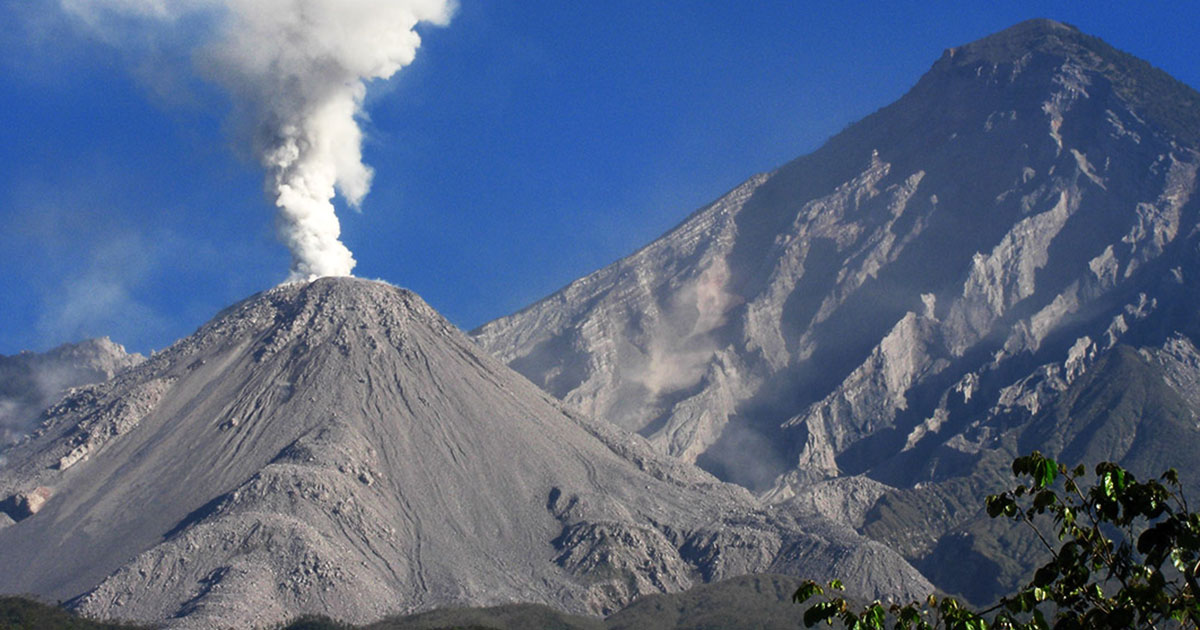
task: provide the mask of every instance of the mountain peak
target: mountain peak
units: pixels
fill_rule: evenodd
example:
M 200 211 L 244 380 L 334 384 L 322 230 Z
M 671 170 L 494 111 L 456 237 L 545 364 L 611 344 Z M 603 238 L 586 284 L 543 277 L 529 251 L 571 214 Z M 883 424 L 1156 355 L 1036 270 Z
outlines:
M 260 360 L 292 347 L 288 352 L 306 352 L 308 348 L 348 352 L 352 346 L 385 344 L 397 347 L 415 329 L 445 337 L 455 328 L 415 293 L 385 282 L 348 277 L 324 277 L 312 281 L 286 283 L 254 295 L 223 310 L 193 335 L 181 341 L 164 353 L 175 362 L 220 345 L 251 340 L 256 358 Z
M 974 60 L 984 60 L 995 63 L 1016 61 L 1028 53 L 1038 51 L 1067 53 L 1077 52 L 1082 41 L 1089 38 L 1073 26 L 1045 18 L 1038 18 L 1025 21 L 966 45 L 948 49 L 946 55 L 957 60 L 969 59 Z
M 1101 39 L 1087 34 L 1068 24 L 1042 18 L 1028 20 L 968 44 L 947 49 L 926 77 L 961 76 L 966 71 L 967 76 L 994 75 L 1002 66 L 1014 78 L 1032 64 L 1037 64 L 1037 58 L 1056 67 L 1073 66 L 1079 70 L 1102 78 L 1133 112 L 1178 141 L 1194 148 L 1200 145 L 1200 93 L 1144 60 L 1117 49 Z
M 230 317 L 243 317 L 259 309 L 270 308 L 282 311 L 281 322 L 298 317 L 310 318 L 320 311 L 326 318 L 353 317 L 355 313 L 387 311 L 400 317 L 402 313 L 424 317 L 438 317 L 435 311 L 413 292 L 382 281 L 348 277 L 324 277 L 309 281 L 285 283 L 249 297 L 224 310 L 213 319 L 214 324 Z

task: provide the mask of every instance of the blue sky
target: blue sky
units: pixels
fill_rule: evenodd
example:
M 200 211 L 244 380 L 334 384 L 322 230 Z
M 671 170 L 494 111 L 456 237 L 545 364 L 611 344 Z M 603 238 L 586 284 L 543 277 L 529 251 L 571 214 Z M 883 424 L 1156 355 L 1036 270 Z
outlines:
M 1064 20 L 1168 71 L 1193 87 L 1200 86 L 1200 2 L 935 2 L 827 3 L 725 1 L 572 3 L 555 0 L 463 0 L 449 27 L 421 27 L 424 43 L 412 65 L 367 94 L 365 161 L 375 169 L 374 186 L 359 212 L 339 206 L 344 241 L 359 260 L 355 275 L 383 279 L 413 289 L 456 324 L 468 329 L 514 310 L 637 249 L 749 176 L 811 151 L 840 129 L 901 96 L 948 47 L 960 45 L 1034 16 Z M 289 256 L 273 235 L 273 210 L 264 194 L 261 169 L 231 131 L 228 98 L 196 77 L 166 74 L 158 57 L 182 54 L 177 50 L 113 48 L 60 15 L 55 1 L 0 0 L 0 205 L 0 353 L 46 349 L 65 341 L 104 335 L 143 353 L 188 334 L 223 307 L 285 279 Z

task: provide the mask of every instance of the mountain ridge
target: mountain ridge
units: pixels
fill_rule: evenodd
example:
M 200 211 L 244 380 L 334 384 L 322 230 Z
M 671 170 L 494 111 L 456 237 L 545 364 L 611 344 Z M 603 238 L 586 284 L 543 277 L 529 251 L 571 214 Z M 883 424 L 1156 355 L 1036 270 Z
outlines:
M 910 172 L 920 177 L 907 185 L 914 187 L 931 185 L 924 171 L 915 165 L 903 166 L 906 161 L 911 162 L 913 155 L 929 155 L 933 145 L 925 146 L 921 139 L 937 134 L 922 133 L 919 127 L 914 129 L 918 121 L 928 120 L 925 106 L 908 105 L 936 87 L 943 92 L 954 92 L 938 84 L 955 64 L 972 66 L 967 74 L 978 75 L 983 70 L 973 62 L 967 63 L 978 43 L 953 49 L 967 52 L 954 55 L 948 52 L 916 86 L 896 103 L 884 108 L 830 140 L 828 144 L 809 155 L 799 158 L 768 175 L 753 178 L 713 204 L 693 214 L 691 218 L 650 245 L 631 256 L 573 283 L 563 290 L 512 315 L 488 324 L 472 332 L 483 345 L 559 397 L 568 396 L 576 384 L 554 384 L 538 373 L 539 365 L 529 365 L 535 352 L 528 347 L 536 345 L 538 335 L 544 341 L 573 325 L 569 320 L 568 312 L 582 313 L 578 305 L 535 325 L 526 322 L 516 323 L 519 319 L 538 320 L 537 311 L 555 312 L 555 304 L 573 294 L 602 295 L 606 289 L 594 289 L 587 286 L 615 281 L 612 277 L 637 272 L 637 260 L 646 258 L 651 249 L 667 250 L 677 248 L 688 256 L 696 256 L 695 234 L 710 230 L 711 243 L 698 246 L 708 248 L 708 255 L 714 258 L 720 257 L 725 268 L 715 268 L 711 276 L 722 279 L 715 300 L 735 304 L 719 313 L 723 317 L 743 317 L 732 309 L 745 308 L 743 302 L 766 290 L 765 282 L 775 271 L 763 265 L 774 265 L 778 255 L 772 243 L 778 234 L 788 233 L 787 223 L 796 217 L 789 205 L 791 199 L 804 200 L 820 194 L 812 191 L 836 189 L 839 182 L 859 182 L 864 194 L 875 195 L 871 190 L 872 182 L 887 181 L 890 171 Z M 956 247 L 961 252 L 985 251 L 1003 235 L 1014 219 L 1030 209 L 1029 203 L 1048 203 L 1027 197 L 1026 206 L 994 214 L 993 219 L 974 215 L 969 220 L 942 213 L 942 223 L 931 228 L 940 231 L 925 241 L 950 241 L 968 239 L 967 244 Z M 1054 151 L 1061 157 L 1064 153 L 1062 135 L 1075 133 L 1069 119 L 1065 130 L 1055 111 L 1057 101 L 1034 100 L 1023 107 L 1021 117 L 1025 122 L 1015 121 L 1020 125 L 1043 125 L 1036 118 L 1048 116 L 1051 128 L 1049 136 L 1054 143 L 1033 153 L 1017 145 L 1011 150 L 1000 150 L 1000 154 L 1046 156 L 1046 151 Z M 849 357 L 847 366 L 865 359 L 875 340 L 906 311 L 921 312 L 925 305 L 914 298 L 906 304 L 892 304 L 890 300 L 875 300 L 874 313 L 867 313 L 868 309 L 858 308 L 859 316 L 873 317 L 880 332 L 864 337 L 863 345 L 847 353 L 840 349 L 838 353 Z M 1033 35 L 1044 36 L 1046 32 L 1069 35 L 1069 39 L 1089 42 L 1093 40 L 1068 27 L 1047 21 L 1038 20 L 1024 23 L 981 41 L 986 43 L 1005 42 Z M 922 286 L 914 289 L 914 294 L 929 290 L 935 298 L 951 287 L 960 286 L 962 263 L 931 269 L 927 264 L 919 267 L 923 274 Z M 1058 64 L 1050 64 L 1042 69 L 1035 68 L 1029 71 L 1039 73 L 1032 80 L 1046 89 L 1058 89 L 1057 93 L 1069 106 L 1082 92 L 1076 84 L 1062 84 L 1071 78 L 1056 71 Z M 822 306 L 818 303 L 805 304 L 798 296 L 808 287 L 785 287 L 791 298 L 787 320 L 794 322 L 813 315 Z M 690 272 L 694 277 L 702 274 L 697 271 L 684 271 L 683 263 L 674 263 L 674 268 L 661 270 L 662 277 L 652 280 L 660 283 L 658 291 L 680 295 L 677 287 L 671 286 L 670 282 L 681 283 L 680 276 Z M 578 366 L 579 360 L 587 360 L 587 355 L 570 355 L 573 347 L 569 343 L 563 350 L 570 356 L 561 362 L 564 370 L 573 368 L 576 375 L 581 369 L 606 370 L 606 366 Z M 893 272 L 876 263 L 871 264 L 881 266 L 879 273 L 891 273 L 886 282 L 890 288 L 913 283 L 903 277 L 914 278 L 922 274 L 902 271 Z M 713 326 L 709 331 L 719 338 L 712 340 L 719 347 L 731 338 L 754 333 Z M 951 121 L 957 120 L 958 114 L 946 114 L 944 110 L 957 111 L 972 111 L 957 104 L 948 107 L 944 102 L 957 97 L 943 95 L 932 106 Z M 961 184 L 957 179 L 972 179 L 971 174 L 954 173 L 942 177 L 941 184 L 950 188 L 949 192 L 962 195 Z M 951 149 L 955 142 L 938 141 L 943 148 L 933 150 L 953 162 L 963 161 L 959 155 L 969 151 L 965 149 Z M 670 308 L 669 299 L 647 294 L 644 299 L 656 302 L 645 311 L 652 317 L 657 316 L 655 312 Z M 1080 169 L 1081 176 L 1097 181 L 1097 174 L 1086 170 L 1093 167 L 1084 158 L 1065 152 L 1067 157 L 1089 165 Z M 900 138 L 901 148 L 880 154 L 873 146 L 887 144 L 889 138 Z M 987 79 L 977 90 L 982 90 L 984 95 L 972 97 L 978 99 L 996 93 L 995 79 Z M 986 131 L 991 132 L 1003 122 L 992 114 L 1003 113 L 998 110 L 989 114 L 985 123 Z M 787 360 L 780 356 L 766 358 L 769 371 L 777 371 Z M 811 171 L 819 164 L 835 164 L 832 172 L 812 177 Z M 992 195 L 976 194 L 972 198 L 982 200 L 1004 193 L 1004 188 L 994 188 Z M 1108 186 L 1136 186 L 1137 182 L 1114 181 L 1107 182 Z M 815 273 L 800 273 L 808 283 L 822 271 L 818 268 Z M 613 284 L 614 291 L 639 291 L 635 285 L 625 289 Z M 1059 211 L 1059 215 L 1070 215 L 1073 211 L 1069 204 Z M 1022 167 L 1012 161 L 1008 167 L 1020 175 Z M 808 239 L 816 247 L 831 239 Z M 849 367 L 841 367 L 829 372 L 833 374 L 845 374 Z M 1186 171 L 1181 171 L 1180 178 L 1195 179 Z M 1193 148 L 1182 153 L 1183 160 L 1189 154 L 1195 156 Z M 761 208 L 783 207 L 784 213 Z M 883 123 L 881 117 L 889 121 L 899 120 L 903 124 Z M 902 258 L 893 268 L 905 269 Z M 802 177 L 792 176 L 798 169 L 806 174 Z M 965 327 L 975 326 L 969 319 L 962 322 Z M 1062 219 L 1053 219 L 1051 214 L 1045 218 L 1062 224 Z M 1044 264 L 1029 271 L 1042 272 Z M 818 277 L 814 281 L 829 284 L 829 279 L 822 280 Z M 904 192 L 903 182 L 897 181 L 901 186 L 896 192 Z M 1015 97 L 998 100 L 1001 105 Z M 861 156 L 842 160 L 847 154 Z M 783 330 L 783 337 L 796 334 Z M 507 329 L 522 329 L 509 335 Z M 711 220 L 703 219 L 706 214 L 714 215 Z M 581 304 L 585 304 L 589 298 L 580 297 Z M 694 282 L 700 283 L 701 278 L 688 278 Z M 898 227 L 904 224 L 893 222 L 891 227 Z M 795 343 L 787 339 L 780 339 L 786 344 Z M 552 358 L 559 352 L 548 352 Z M 882 233 L 881 238 L 894 238 Z M 873 284 L 886 284 L 882 279 Z M 1051 111 L 1043 112 L 1043 107 L 1048 107 Z M 913 221 L 904 216 L 901 221 Z M 828 391 L 829 386 L 817 387 Z M 602 418 L 611 414 L 599 413 Z M 907 203 L 907 198 L 896 202 Z M 986 138 L 991 144 L 995 138 Z M 940 196 L 935 194 L 931 199 L 935 200 Z M 722 247 L 731 250 L 722 253 Z M 885 128 L 885 133 L 875 133 Z M 1014 109 L 1010 115 L 1018 115 Z M 564 380 L 556 375 L 556 381 Z M 991 150 L 998 148 L 989 144 Z M 955 55 L 959 61 L 953 62 Z
M 1036 19 L 945 52 L 907 94 L 842 131 L 817 150 L 743 184 L 639 251 L 522 310 L 473 330 L 474 339 L 546 390 L 586 413 L 641 433 L 661 451 L 699 465 L 787 509 L 813 506 L 902 551 L 917 567 L 928 566 L 938 541 L 977 521 L 983 496 L 1003 482 L 1006 463 L 1036 442 L 1018 438 L 1037 422 L 1062 423 L 1041 413 L 1122 347 L 1163 359 L 1129 368 L 1178 383 L 1196 382 L 1197 366 L 1188 358 L 1197 341 L 1200 208 L 1195 193 L 1200 161 L 1200 95 L 1157 69 L 1067 25 Z M 1002 585 L 967 585 L 980 597 Z M 1175 437 L 1200 448 L 1194 430 Z

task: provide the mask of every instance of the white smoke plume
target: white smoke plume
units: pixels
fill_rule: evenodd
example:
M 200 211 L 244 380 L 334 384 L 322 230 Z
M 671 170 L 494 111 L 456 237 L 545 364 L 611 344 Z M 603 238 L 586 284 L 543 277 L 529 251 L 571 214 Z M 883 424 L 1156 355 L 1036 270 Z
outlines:
M 212 19 L 213 31 L 200 43 L 192 59 L 203 75 L 230 91 L 238 111 L 251 127 L 253 149 L 267 172 L 266 189 L 278 209 L 277 233 L 293 254 L 289 280 L 304 280 L 327 275 L 350 275 L 356 261 L 340 240 L 340 225 L 332 202 L 336 193 L 356 209 L 371 186 L 372 170 L 362 161 L 362 132 L 358 124 L 369 81 L 389 78 L 413 60 L 421 41 L 414 27 L 423 22 L 441 25 L 448 23 L 455 6 L 454 0 L 60 0 L 64 8 L 113 40 L 110 25 L 119 22 L 123 29 L 172 25 L 189 16 L 201 15 Z

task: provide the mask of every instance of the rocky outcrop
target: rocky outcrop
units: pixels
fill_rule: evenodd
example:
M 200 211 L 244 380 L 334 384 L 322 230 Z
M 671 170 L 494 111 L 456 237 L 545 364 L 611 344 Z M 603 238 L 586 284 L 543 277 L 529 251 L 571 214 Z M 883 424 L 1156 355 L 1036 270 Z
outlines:
M 15 493 L 0 503 L 0 510 L 9 517 L 10 522 L 19 521 L 38 513 L 46 503 L 53 496 L 53 490 L 42 485 L 29 491 Z

